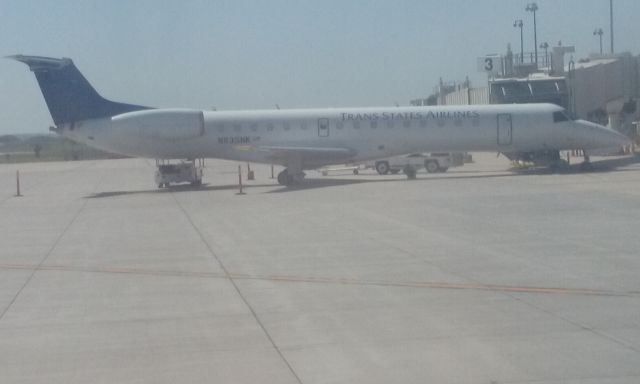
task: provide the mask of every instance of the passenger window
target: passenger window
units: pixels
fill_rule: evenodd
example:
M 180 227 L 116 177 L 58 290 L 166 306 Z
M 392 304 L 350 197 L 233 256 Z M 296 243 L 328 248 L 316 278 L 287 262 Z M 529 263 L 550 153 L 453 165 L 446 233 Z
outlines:
M 307 128 L 307 123 L 305 122 L 301 122 L 300 126 L 301 130 L 306 130 Z
M 274 129 L 274 124 L 272 123 L 268 123 L 267 126 L 267 131 L 273 131 Z
M 376 129 L 378 125 L 378 122 L 376 121 L 370 121 L 370 125 L 371 129 Z
M 445 121 L 441 119 L 439 120 L 437 120 L 437 126 L 442 127 L 446 126 L 445 125 Z
M 387 120 L 386 125 L 386 127 L 390 129 L 394 127 L 394 121 L 392 120 Z
M 463 121 L 459 119 L 458 119 L 454 121 L 454 125 L 458 127 L 461 127 L 463 123 Z
M 240 132 L 241 130 L 241 125 L 239 124 L 234 124 L 233 127 L 234 132 Z
M 336 128 L 339 129 L 343 129 L 344 125 L 345 124 L 341 121 L 337 121 L 336 124 Z
M 359 129 L 360 127 L 360 122 L 356 120 L 354 120 L 353 123 L 353 128 L 355 129 Z
M 257 125 L 256 123 L 252 123 L 250 126 L 251 131 L 257 131 L 258 126 Z
M 222 132 L 221 133 L 225 131 L 225 128 L 223 123 L 218 123 L 217 125 L 216 123 L 216 128 L 218 132 Z
M 428 121 L 425 119 L 421 119 L 420 122 L 420 127 L 425 128 L 428 126 Z
M 290 129 L 290 123 L 286 122 L 283 123 L 283 128 L 285 131 L 289 131 Z
M 403 122 L 403 126 L 406 128 L 410 128 L 411 124 L 411 121 L 409 120 L 404 120 Z

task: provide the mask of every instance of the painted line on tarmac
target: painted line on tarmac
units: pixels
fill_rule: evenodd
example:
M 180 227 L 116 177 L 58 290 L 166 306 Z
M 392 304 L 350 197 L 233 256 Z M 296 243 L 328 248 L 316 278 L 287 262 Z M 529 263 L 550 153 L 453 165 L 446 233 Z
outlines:
M 10 264 L 0 264 L 0 269 L 10 269 L 29 270 L 36 269 L 40 271 L 52 271 L 75 272 L 114 274 L 128 274 L 137 275 L 160 276 L 187 277 L 214 278 L 225 278 L 224 273 L 186 271 L 153 270 L 137 268 L 117 267 L 79 267 L 60 265 L 55 265 L 39 266 L 35 265 L 8 263 Z
M 266 281 L 288 283 L 305 283 L 322 284 L 408 288 L 489 291 L 516 293 L 526 293 L 556 295 L 614 296 L 640 296 L 640 291 L 618 291 L 595 289 L 552 287 L 520 286 L 470 283 L 458 283 L 415 281 L 398 281 L 364 280 L 348 278 L 334 278 L 282 275 L 257 275 L 237 273 L 229 273 L 228 277 L 224 273 L 187 271 L 153 270 L 138 268 L 114 267 L 105 267 L 85 268 L 61 265 L 38 266 L 31 264 L 16 264 L 6 263 L 0 265 L 0 269 L 10 269 L 27 270 L 80 272 L 114 274 L 124 274 L 152 276 L 210 278 Z
M 614 296 L 640 296 L 640 292 L 630 292 L 573 288 L 549 287 L 517 286 L 472 283 L 468 284 L 462 283 L 430 282 L 405 282 L 383 281 L 364 280 L 341 278 L 306 277 L 286 276 L 267 276 L 245 275 L 234 275 L 234 279 L 261 280 L 281 282 L 331 284 L 351 285 L 374 286 L 408 288 L 422 288 L 456 290 L 473 290 L 494 291 L 516 293 L 533 293 L 542 294 L 575 295 Z

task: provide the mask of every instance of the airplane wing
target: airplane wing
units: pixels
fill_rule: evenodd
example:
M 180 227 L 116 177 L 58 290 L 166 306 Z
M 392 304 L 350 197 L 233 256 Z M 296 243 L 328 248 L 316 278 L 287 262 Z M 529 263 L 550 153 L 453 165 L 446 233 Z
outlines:
M 317 165 L 317 166 L 349 160 L 356 155 L 356 151 L 350 148 L 332 147 L 308 147 L 286 146 L 241 146 L 236 146 L 237 149 L 243 150 L 263 152 L 267 152 L 270 159 L 275 163 L 280 163 L 287 160 L 296 159 L 301 160 L 303 164 L 310 165 Z

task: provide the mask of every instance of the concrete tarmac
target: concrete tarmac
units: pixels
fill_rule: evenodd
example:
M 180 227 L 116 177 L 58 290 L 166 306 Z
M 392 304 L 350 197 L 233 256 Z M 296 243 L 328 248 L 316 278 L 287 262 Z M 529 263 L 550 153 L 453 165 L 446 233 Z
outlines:
M 380 176 L 368 170 L 356 176 L 345 172 L 324 177 L 313 171 L 304 185 L 285 189 L 271 179 L 269 166 L 253 165 L 257 180 L 248 182 L 244 195 L 237 195 L 237 163 L 208 160 L 203 188 L 180 187 L 158 190 L 153 183 L 154 161 L 138 159 L 0 165 L 0 383 L 545 383 L 640 383 L 640 160 L 635 158 L 601 159 L 591 173 L 511 172 L 507 161 L 490 154 L 474 154 L 475 162 L 442 174 L 419 173 L 416 181 L 400 175 Z M 23 197 L 15 197 L 15 169 L 20 169 Z

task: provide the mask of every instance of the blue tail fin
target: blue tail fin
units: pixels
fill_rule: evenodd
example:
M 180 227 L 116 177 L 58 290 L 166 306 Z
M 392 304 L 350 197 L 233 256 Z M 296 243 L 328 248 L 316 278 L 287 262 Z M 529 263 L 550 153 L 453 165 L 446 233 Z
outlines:
M 27 64 L 36 77 L 52 117 L 56 125 L 75 122 L 83 120 L 114 116 L 123 113 L 151 108 L 142 106 L 113 102 L 105 99 L 97 93 L 76 67 L 71 59 L 65 58 L 60 59 L 34 56 L 15 55 L 8 57 Z

